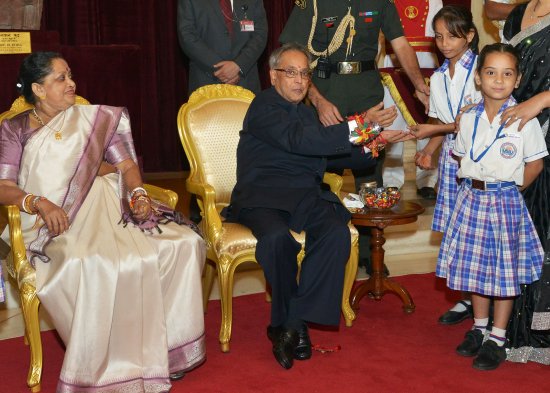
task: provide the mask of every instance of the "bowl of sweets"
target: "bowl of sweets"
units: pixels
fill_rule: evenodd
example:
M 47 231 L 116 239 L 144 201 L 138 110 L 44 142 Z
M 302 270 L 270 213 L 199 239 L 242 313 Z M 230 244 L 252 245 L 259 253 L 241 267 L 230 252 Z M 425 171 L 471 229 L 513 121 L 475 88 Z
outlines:
M 390 209 L 398 203 L 401 197 L 400 190 L 396 187 L 375 187 L 370 183 L 360 185 L 359 196 L 367 209 Z

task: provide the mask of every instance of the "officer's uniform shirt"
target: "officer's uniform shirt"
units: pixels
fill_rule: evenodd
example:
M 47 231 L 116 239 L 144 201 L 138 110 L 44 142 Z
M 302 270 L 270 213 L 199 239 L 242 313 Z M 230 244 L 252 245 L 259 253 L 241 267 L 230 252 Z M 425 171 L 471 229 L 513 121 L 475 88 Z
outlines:
M 315 51 L 322 52 L 326 49 L 343 17 L 347 14 L 349 5 L 351 8 L 351 14 L 355 19 L 355 26 L 356 34 L 353 38 L 352 53 L 346 58 L 347 39 L 349 30 L 347 28 L 344 40 L 340 48 L 330 56 L 331 62 L 348 61 L 362 61 L 375 60 L 378 53 L 378 40 L 380 30 L 390 40 L 403 36 L 403 30 L 393 1 L 387 0 L 317 0 L 317 22 L 312 42 L 312 46 Z M 314 72 L 313 82 L 320 91 L 327 99 L 335 104 L 343 115 L 348 115 L 361 112 L 381 102 L 384 94 L 378 71 L 374 70 L 352 75 L 338 75 L 333 71 L 329 79 L 319 79 Z M 307 0 L 305 9 L 295 6 L 279 39 L 280 43 L 285 43 L 294 41 L 307 46 L 310 33 L 313 13 L 313 0 Z M 334 26 L 328 30 L 328 42 L 327 31 L 323 18 L 328 18 L 337 16 Z
M 460 121 L 460 130 L 455 141 L 453 152 L 456 156 L 462 157 L 458 174 L 458 178 L 468 178 L 481 180 L 489 182 L 504 181 L 512 181 L 519 185 L 523 184 L 525 163 L 540 159 L 548 155 L 547 148 L 541 128 L 537 119 L 532 119 L 518 132 L 519 121 L 515 122 L 506 128 L 502 128 L 501 133 L 505 137 L 497 139 L 484 156 L 475 162 L 483 152 L 494 141 L 500 127 L 500 118 L 504 108 L 494 118 L 490 124 L 482 102 L 475 107 L 463 114 Z M 477 131 L 474 140 L 473 136 L 476 116 L 479 116 Z M 516 104 L 515 100 L 511 97 L 504 107 Z

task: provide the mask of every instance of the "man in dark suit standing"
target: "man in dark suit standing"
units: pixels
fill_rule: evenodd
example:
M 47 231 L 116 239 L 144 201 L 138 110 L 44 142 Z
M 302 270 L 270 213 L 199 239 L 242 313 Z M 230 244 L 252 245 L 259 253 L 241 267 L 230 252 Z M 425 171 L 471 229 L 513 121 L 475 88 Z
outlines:
M 338 326 L 340 317 L 340 307 L 345 266 L 350 254 L 350 233 L 347 224 L 351 216 L 335 194 L 320 187 L 326 167 L 326 156 L 349 154 L 352 144 L 361 142 L 355 138 L 357 122 L 353 120 L 329 127 L 323 126 L 312 108 L 302 103 L 310 84 L 309 54 L 302 45 L 289 43 L 275 50 L 269 60 L 272 88 L 260 92 L 253 101 L 244 120 L 237 152 L 237 183 L 233 191 L 230 205 L 225 214 L 228 220 L 241 223 L 250 228 L 257 239 L 256 256 L 272 289 L 271 323 L 267 332 L 273 344 L 273 354 L 281 366 L 287 369 L 293 366 L 293 359 L 304 360 L 311 357 L 311 344 L 305 322 Z M 291 235 L 290 230 L 297 232 L 306 231 L 305 257 L 297 280 L 297 255 L 302 246 Z M 383 131 L 376 141 L 396 140 L 402 133 L 394 131 Z M 373 113 L 368 111 L 359 117 L 359 124 L 369 120 Z M 369 154 L 365 154 L 365 161 L 376 164 Z
M 177 23 L 179 40 L 182 49 L 189 59 L 189 93 L 200 87 L 208 84 L 227 83 L 242 86 L 256 93 L 260 91 L 260 84 L 257 66 L 257 61 L 265 48 L 267 40 L 267 22 L 262 0 L 178 0 L 178 19 Z

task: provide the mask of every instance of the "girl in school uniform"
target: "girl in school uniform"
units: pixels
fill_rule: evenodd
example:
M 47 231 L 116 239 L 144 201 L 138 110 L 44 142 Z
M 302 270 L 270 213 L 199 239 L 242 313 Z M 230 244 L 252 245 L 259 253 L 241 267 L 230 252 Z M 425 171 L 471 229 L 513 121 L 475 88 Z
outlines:
M 455 138 L 455 120 L 461 108 L 476 103 L 481 99 L 481 95 L 474 82 L 474 73 L 477 62 L 477 56 L 479 37 L 470 11 L 461 6 L 445 6 L 435 15 L 432 23 L 435 34 L 435 41 L 439 50 L 446 58 L 441 67 L 436 70 L 430 79 L 430 104 L 428 124 L 421 124 L 410 127 L 410 132 L 420 139 L 431 137 L 425 148 L 416 154 L 416 164 L 423 169 L 433 168 L 433 155 L 441 146 L 438 165 L 438 191 L 432 225 L 432 231 L 444 232 L 456 200 L 458 185 L 456 176 L 458 168 L 457 162 L 450 154 Z M 443 324 L 455 324 L 471 316 L 471 302 L 465 293 L 463 299 L 440 317 L 439 322 Z
M 540 125 L 536 119 L 530 121 L 519 131 L 519 121 L 506 126 L 500 122 L 502 112 L 507 108 L 516 104 L 511 92 L 519 85 L 519 57 L 511 45 L 497 43 L 485 47 L 479 57 L 475 77 L 483 96 L 482 101 L 463 114 L 460 120 L 460 128 L 452 152 L 460 162 L 458 176 L 461 181 L 455 205 L 441 244 L 436 274 L 447 279 L 447 284 L 451 289 L 471 292 L 474 317 L 474 324 L 455 351 L 462 356 L 477 356 L 473 362 L 473 367 L 482 370 L 493 370 L 506 358 L 505 343 L 506 328 L 511 312 L 514 298 L 520 294 L 520 285 L 531 283 L 539 278 L 542 266 L 544 252 L 520 191 L 531 184 L 543 168 L 542 160 L 548 153 Z M 488 339 L 484 342 L 489 316 L 490 300 L 494 300 L 494 322 Z

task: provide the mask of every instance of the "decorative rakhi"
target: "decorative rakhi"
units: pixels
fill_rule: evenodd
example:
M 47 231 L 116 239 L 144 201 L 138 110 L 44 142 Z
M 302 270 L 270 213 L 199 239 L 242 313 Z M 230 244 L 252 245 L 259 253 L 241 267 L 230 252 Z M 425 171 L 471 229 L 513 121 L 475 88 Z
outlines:
M 348 121 L 355 120 L 357 125 L 355 129 L 351 131 L 349 139 L 352 144 L 357 145 L 362 145 L 365 153 L 371 152 L 373 157 L 378 157 L 380 150 L 384 149 L 387 142 L 381 134 L 383 128 L 377 123 L 366 121 L 364 117 L 359 115 L 348 116 Z

